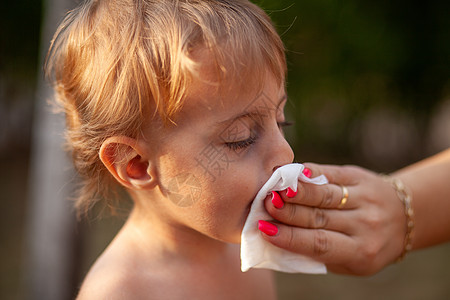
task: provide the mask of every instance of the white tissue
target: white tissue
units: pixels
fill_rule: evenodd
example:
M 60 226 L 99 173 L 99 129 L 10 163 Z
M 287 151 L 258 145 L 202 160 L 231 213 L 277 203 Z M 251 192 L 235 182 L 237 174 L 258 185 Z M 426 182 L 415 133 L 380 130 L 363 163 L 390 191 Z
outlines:
M 258 229 L 258 220 L 274 221 L 274 220 L 267 212 L 264 206 L 264 199 L 273 191 L 281 191 L 290 187 L 292 190 L 297 191 L 298 180 L 309 183 L 321 185 L 328 183 L 326 177 L 322 175 L 311 179 L 305 176 L 302 172 L 305 167 L 301 164 L 288 164 L 277 169 L 260 190 L 254 200 L 252 205 L 241 235 L 241 269 L 244 273 L 251 268 L 261 268 L 272 269 L 278 271 L 292 273 L 302 273 L 323 274 L 327 272 L 325 265 L 305 256 L 279 248 L 266 241 L 262 238 L 261 233 Z

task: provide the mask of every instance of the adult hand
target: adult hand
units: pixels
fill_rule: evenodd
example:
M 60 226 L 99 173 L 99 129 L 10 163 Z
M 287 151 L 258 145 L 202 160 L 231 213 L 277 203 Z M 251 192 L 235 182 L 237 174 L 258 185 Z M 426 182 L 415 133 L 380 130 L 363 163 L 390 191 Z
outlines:
M 278 233 L 272 237 L 263 233 L 264 239 L 281 248 L 311 257 L 326 264 L 331 272 L 358 275 L 369 275 L 377 272 L 387 265 L 395 261 L 401 254 L 403 250 L 406 231 L 406 218 L 403 205 L 392 186 L 375 173 L 355 166 L 338 166 L 311 164 L 304 165 L 312 171 L 312 178 L 324 174 L 328 179 L 330 183 L 322 186 L 299 182 L 298 190 L 296 196 L 285 191 L 279 192 L 283 203 L 280 209 L 280 201 L 275 201 L 277 208 L 269 196 L 265 201 L 265 206 L 270 215 L 277 221 Z M 348 200 L 343 206 L 341 202 L 344 195 L 342 185 L 348 189 Z

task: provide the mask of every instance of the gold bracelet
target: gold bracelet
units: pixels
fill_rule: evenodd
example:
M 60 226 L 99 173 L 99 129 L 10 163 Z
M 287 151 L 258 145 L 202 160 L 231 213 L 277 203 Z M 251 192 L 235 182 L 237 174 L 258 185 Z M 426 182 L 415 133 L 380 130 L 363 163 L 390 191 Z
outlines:
M 396 261 L 398 262 L 402 261 L 407 253 L 412 250 L 412 243 L 414 224 L 414 212 L 412 206 L 412 197 L 403 183 L 400 179 L 391 177 L 387 175 L 382 174 L 382 178 L 387 182 L 390 183 L 396 192 L 398 197 L 404 206 L 406 219 L 406 232 L 404 242 L 404 248 L 402 252 Z

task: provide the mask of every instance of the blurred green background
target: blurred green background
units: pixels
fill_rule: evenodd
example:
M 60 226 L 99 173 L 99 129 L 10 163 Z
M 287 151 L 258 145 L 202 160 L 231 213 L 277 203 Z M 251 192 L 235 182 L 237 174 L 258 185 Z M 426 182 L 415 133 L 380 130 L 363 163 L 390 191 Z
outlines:
M 295 121 L 295 126 L 287 131 L 287 137 L 295 151 L 297 162 L 310 161 L 321 163 L 356 164 L 381 172 L 389 172 L 444 149 L 450 146 L 450 2 L 434 0 L 424 1 L 386 1 L 339 0 L 279 1 L 260 0 L 256 2 L 266 9 L 276 24 L 287 48 L 289 105 L 286 110 L 287 118 Z M 33 114 L 38 79 L 41 75 L 39 45 L 43 2 L 37 0 L 3 1 L 0 13 L 0 161 L 2 169 L 0 184 L 1 195 L 0 258 L 2 263 L 1 274 L 0 299 L 22 299 L 26 295 L 23 284 L 26 210 L 29 204 L 28 179 Z M 321 276 L 277 274 L 280 299 L 450 299 L 450 244 L 412 253 L 404 262 L 388 268 L 375 276 L 361 278 L 332 275 Z M 74 293 L 90 265 L 114 235 L 124 219 L 106 218 L 80 222 L 75 231 L 75 253 L 71 283 Z

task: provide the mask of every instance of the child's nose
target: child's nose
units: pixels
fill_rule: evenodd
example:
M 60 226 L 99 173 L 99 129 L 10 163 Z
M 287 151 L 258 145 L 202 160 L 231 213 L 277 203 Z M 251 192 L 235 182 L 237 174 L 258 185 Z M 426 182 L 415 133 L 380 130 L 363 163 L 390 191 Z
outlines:
M 267 161 L 269 162 L 269 169 L 273 172 L 278 168 L 282 166 L 293 162 L 294 157 L 294 153 L 291 147 L 284 137 L 284 135 L 278 130 L 274 136 L 271 142 L 271 146 L 270 147 L 271 151 L 268 151 L 268 157 Z

